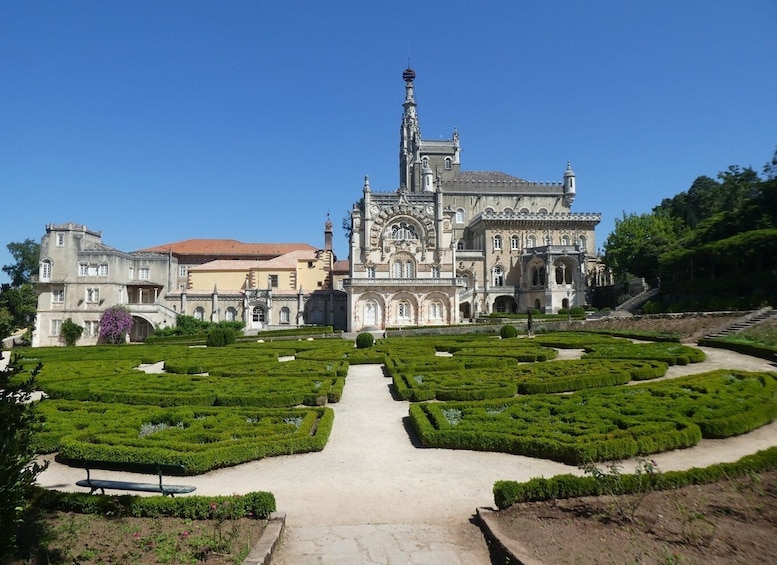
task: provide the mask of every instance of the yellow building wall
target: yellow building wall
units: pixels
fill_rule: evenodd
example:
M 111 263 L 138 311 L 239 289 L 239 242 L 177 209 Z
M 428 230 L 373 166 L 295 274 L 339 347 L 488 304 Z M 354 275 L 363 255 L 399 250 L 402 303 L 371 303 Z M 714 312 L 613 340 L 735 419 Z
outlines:
M 190 271 L 188 288 L 204 290 L 212 290 L 215 285 L 221 290 L 238 290 L 244 287 L 247 271 Z

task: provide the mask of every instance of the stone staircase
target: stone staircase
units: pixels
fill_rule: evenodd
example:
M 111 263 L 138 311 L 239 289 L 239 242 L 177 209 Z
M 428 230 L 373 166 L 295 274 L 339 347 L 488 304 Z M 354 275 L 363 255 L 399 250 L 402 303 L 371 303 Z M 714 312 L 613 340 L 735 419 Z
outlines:
M 637 295 L 630 298 L 618 306 L 617 305 L 616 311 L 623 311 L 633 313 L 648 301 L 659 293 L 659 289 L 655 288 L 650 288 Z
M 716 329 L 709 333 L 705 334 L 704 338 L 717 338 L 738 333 L 762 322 L 777 314 L 776 310 L 769 306 L 756 311 L 752 312 Z

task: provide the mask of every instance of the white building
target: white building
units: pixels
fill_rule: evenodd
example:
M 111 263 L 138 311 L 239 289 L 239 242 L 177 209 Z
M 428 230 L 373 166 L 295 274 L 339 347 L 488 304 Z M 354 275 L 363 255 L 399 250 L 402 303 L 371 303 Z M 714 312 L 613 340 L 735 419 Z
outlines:
M 422 139 L 414 89 L 415 72 L 409 68 L 403 72 L 405 87 L 404 113 L 401 126 L 399 164 L 399 188 L 391 192 L 374 192 L 365 177 L 362 199 L 351 210 L 350 273 L 343 285 L 348 295 L 350 331 L 373 328 L 450 324 L 493 312 L 524 312 L 529 308 L 552 314 L 561 308 L 587 304 L 589 285 L 599 263 L 595 251 L 595 227 L 602 217 L 597 213 L 571 213 L 577 189 L 576 177 L 568 162 L 559 182 L 532 182 L 499 172 L 470 172 L 461 170 L 459 133 L 455 130 L 449 140 Z

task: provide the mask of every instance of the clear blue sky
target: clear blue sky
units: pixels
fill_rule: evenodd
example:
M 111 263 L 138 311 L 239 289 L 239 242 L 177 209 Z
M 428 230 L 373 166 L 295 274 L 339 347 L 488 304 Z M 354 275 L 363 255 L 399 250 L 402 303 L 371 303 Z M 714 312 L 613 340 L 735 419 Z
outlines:
M 455 126 L 461 134 L 463 170 L 497 170 L 532 181 L 560 181 L 568 159 L 577 173 L 578 195 L 572 211 L 603 213 L 596 244 L 600 247 L 622 213 L 642 213 L 688 187 L 698 175 L 714 176 L 734 163 L 761 171 L 777 144 L 777 7 L 775 0 L 703 1 L 389 1 L 71 1 L 0 0 L 0 266 L 11 262 L 5 244 L 43 236 L 46 223 L 78 222 L 102 232 L 105 243 L 126 251 L 194 237 L 236 239 L 248 242 L 304 242 L 321 247 L 327 212 L 335 225 L 335 249 L 340 259 L 348 256 L 340 221 L 360 195 L 365 174 L 376 191 L 398 189 L 398 145 L 404 86 L 401 75 L 411 57 L 423 137 L 450 137 Z

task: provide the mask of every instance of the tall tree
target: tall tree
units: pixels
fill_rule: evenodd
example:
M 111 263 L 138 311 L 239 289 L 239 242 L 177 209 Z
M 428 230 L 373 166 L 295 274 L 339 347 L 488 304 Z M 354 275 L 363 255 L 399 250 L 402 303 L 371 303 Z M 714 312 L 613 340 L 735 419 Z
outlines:
M 6 273 L 11 279 L 10 285 L 15 287 L 32 282 L 33 276 L 37 273 L 39 266 L 40 244 L 29 238 L 21 242 L 10 242 L 6 247 L 16 262 L 11 265 L 6 265 L 2 267 L 2 271 Z
M 666 213 L 632 214 L 628 215 L 624 213 L 622 218 L 615 220 L 615 228 L 604 243 L 604 262 L 621 281 L 629 274 L 650 279 L 658 278 L 658 259 L 661 254 L 672 249 L 677 243 L 677 222 Z

